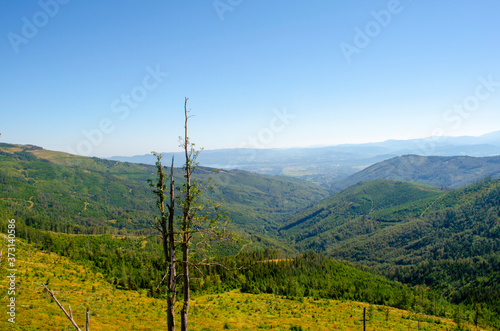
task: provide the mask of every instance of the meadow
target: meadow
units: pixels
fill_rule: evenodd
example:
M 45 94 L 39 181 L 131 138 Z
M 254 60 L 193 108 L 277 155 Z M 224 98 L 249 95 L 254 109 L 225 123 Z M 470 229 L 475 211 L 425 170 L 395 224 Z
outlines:
M 6 313 L 8 283 L 5 256 L 3 257 L 0 272 L 0 285 L 1 289 L 0 304 L 4 311 L 0 316 L 0 330 L 75 330 L 54 301 L 40 284 L 44 283 L 54 292 L 57 298 L 67 310 L 70 304 L 76 322 L 84 329 L 86 308 L 90 308 L 90 330 L 157 330 L 166 328 L 166 301 L 148 296 L 146 290 L 133 291 L 116 289 L 113 285 L 106 281 L 103 275 L 57 254 L 40 251 L 22 240 L 16 240 L 16 316 L 15 323 L 8 322 Z M 266 294 L 246 294 L 237 290 L 224 293 L 195 296 L 192 301 L 190 319 L 190 330 L 216 330 L 363 330 L 363 311 L 366 307 L 366 330 L 418 330 L 453 330 L 458 328 L 450 319 L 426 316 L 415 312 L 350 301 L 306 298 L 295 298 Z M 463 330 L 469 329 L 463 326 Z

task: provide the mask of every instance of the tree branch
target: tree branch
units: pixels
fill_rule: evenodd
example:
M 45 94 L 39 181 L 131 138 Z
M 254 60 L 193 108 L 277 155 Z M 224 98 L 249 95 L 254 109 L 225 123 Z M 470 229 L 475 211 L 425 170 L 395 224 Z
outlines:
M 72 316 L 71 309 L 70 305 L 69 308 L 71 314 L 68 314 L 68 313 L 57 299 L 55 296 L 55 295 L 45 284 L 41 284 L 35 283 L 42 286 L 44 287 L 44 288 L 50 295 L 58 305 L 60 308 L 78 331 L 82 331 L 74 320 Z M 87 311 L 87 316 L 88 314 L 88 309 Z M 88 321 L 88 316 L 87 319 Z

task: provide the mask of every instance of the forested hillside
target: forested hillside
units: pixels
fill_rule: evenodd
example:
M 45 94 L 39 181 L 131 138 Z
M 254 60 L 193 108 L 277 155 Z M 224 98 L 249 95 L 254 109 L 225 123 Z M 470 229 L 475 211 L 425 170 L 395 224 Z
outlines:
M 289 178 L 258 175 L 239 170 L 217 170 L 200 167 L 194 176 L 205 181 L 211 176 L 215 181 L 214 190 L 206 192 L 208 198 L 223 202 L 233 222 L 230 228 L 241 236 L 241 241 L 219 243 L 211 248 L 208 255 L 217 264 L 211 267 L 200 266 L 190 288 L 198 295 L 236 290 L 253 294 L 263 293 L 291 297 L 306 297 L 360 301 L 406 309 L 418 307 L 419 312 L 476 321 L 483 325 L 500 325 L 500 193 L 500 180 L 489 179 L 455 190 L 418 183 L 386 179 L 359 183 L 328 197 L 326 190 L 314 184 Z M 164 263 L 160 239 L 149 225 L 156 215 L 155 200 L 146 180 L 155 177 L 156 167 L 76 156 L 44 150 L 35 146 L 0 144 L 0 229 L 5 233 L 8 219 L 16 218 L 17 236 L 39 249 L 65 256 L 92 269 L 117 289 L 145 291 L 151 297 L 160 298 L 165 294 L 157 287 L 164 275 Z M 181 182 L 182 170 L 176 169 L 173 176 Z
M 148 231 L 155 214 L 154 197 L 146 180 L 154 177 L 156 173 L 155 167 L 151 166 L 75 156 L 69 154 L 43 150 L 34 146 L 0 144 L 0 212 L 16 216 L 37 228 L 69 233 L 125 233 L 139 230 Z M 239 170 L 222 171 L 206 168 L 198 168 L 195 177 L 205 181 L 212 176 L 215 190 L 207 193 L 207 198 L 213 198 L 224 202 L 225 209 L 230 212 L 233 229 L 243 233 L 261 235 L 271 231 L 287 220 L 291 213 L 327 196 L 326 189 L 305 181 L 281 177 L 257 175 Z M 175 175 L 179 179 L 182 175 L 181 169 L 176 169 Z
M 454 302 L 472 305 L 480 303 L 492 308 L 496 317 L 500 315 L 500 289 L 498 280 L 500 276 L 500 180 L 487 180 L 456 190 L 444 191 L 415 184 L 395 181 L 379 180 L 353 186 L 303 211 L 296 219 L 281 229 L 281 235 L 295 244 L 298 249 L 304 251 L 312 249 L 338 258 L 360 263 L 378 270 L 391 278 L 415 285 L 425 285 L 440 291 L 442 295 Z M 419 185 L 422 193 L 417 194 Z
M 441 189 L 427 185 L 391 180 L 376 180 L 368 183 L 360 183 L 308 207 L 295 215 L 291 222 L 280 228 L 280 235 L 285 238 L 289 238 L 302 250 L 312 249 L 318 251 L 328 251 L 328 247 L 352 237 L 372 232 L 377 229 L 387 227 L 405 218 L 409 215 L 417 216 L 426 206 L 415 202 L 422 200 L 431 199 L 443 193 Z M 370 219 L 368 215 L 376 215 L 377 223 Z M 404 207 L 404 214 L 400 211 Z

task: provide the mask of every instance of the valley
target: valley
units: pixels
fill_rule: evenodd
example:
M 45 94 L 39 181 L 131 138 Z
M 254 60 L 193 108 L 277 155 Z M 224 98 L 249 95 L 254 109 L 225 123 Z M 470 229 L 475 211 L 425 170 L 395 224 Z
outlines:
M 41 0 L 0 2 L 2 45 L 0 140 L 0 331 L 138 330 L 199 331 L 242 330 L 327 331 L 500 331 L 500 34 L 500 1 L 350 1 L 254 1 L 232 0 L 194 1 L 93 1 Z
M 492 162 L 482 158 L 500 155 L 500 130 L 477 137 L 429 137 L 421 139 L 399 140 L 388 140 L 383 142 L 300 148 L 272 149 L 230 149 L 206 150 L 200 156 L 199 161 L 201 165 L 214 168 L 239 169 L 261 174 L 284 175 L 304 179 L 337 191 L 363 180 L 386 178 L 405 180 L 414 180 L 413 167 L 430 166 L 428 174 L 422 173 L 418 181 L 432 185 L 456 187 L 470 183 L 476 179 L 483 178 L 481 174 L 468 173 L 466 179 L 454 178 L 453 173 L 447 174 L 434 174 L 437 178 L 431 178 L 427 175 L 437 170 L 442 163 L 451 163 L 444 166 L 455 172 L 456 168 L 466 167 L 475 162 Z M 155 159 L 151 154 L 131 156 L 114 156 L 109 159 L 119 161 L 155 165 Z M 498 168 L 492 169 L 490 163 L 486 169 L 498 175 Z M 377 167 L 357 174 L 362 170 L 381 162 Z M 174 153 L 177 161 L 182 159 L 180 153 Z M 407 155 L 418 155 L 409 161 L 409 157 L 398 158 Z M 498 158 L 492 158 L 498 165 Z M 474 168 L 481 167 L 475 163 Z M 382 162 L 393 158 L 387 163 Z M 181 167 L 180 162 L 175 165 Z
M 220 242 L 212 246 L 209 253 L 216 265 L 199 267 L 197 278 L 190 286 L 194 294 L 191 319 L 195 330 L 215 329 L 327 329 L 333 326 L 350 330 L 360 328 L 361 306 L 372 309 L 371 327 L 379 330 L 404 329 L 421 321 L 429 331 L 472 327 L 476 323 L 486 330 L 500 326 L 500 186 L 497 157 L 439 157 L 399 156 L 373 165 L 330 185 L 318 185 L 302 178 L 258 174 L 237 169 L 198 168 L 194 176 L 200 180 L 214 179 L 213 189 L 206 192 L 207 198 L 222 202 L 231 222 L 228 228 L 240 237 L 238 241 Z M 7 233 L 7 220 L 16 219 L 19 260 L 19 320 L 32 324 L 40 306 L 50 312 L 47 317 L 55 328 L 68 324 L 57 307 L 35 283 L 46 283 L 69 303 L 97 311 L 91 318 L 96 321 L 96 329 L 107 327 L 112 319 L 128 320 L 141 330 L 154 329 L 166 321 L 161 314 L 165 293 L 158 287 L 164 275 L 161 241 L 152 226 L 156 213 L 155 200 L 147 181 L 156 175 L 156 166 L 84 157 L 46 150 L 32 145 L 0 144 L 0 231 Z M 182 182 L 182 169 L 174 168 L 176 183 Z M 111 310 L 109 300 L 124 310 Z M 131 300 L 136 306 L 127 306 Z

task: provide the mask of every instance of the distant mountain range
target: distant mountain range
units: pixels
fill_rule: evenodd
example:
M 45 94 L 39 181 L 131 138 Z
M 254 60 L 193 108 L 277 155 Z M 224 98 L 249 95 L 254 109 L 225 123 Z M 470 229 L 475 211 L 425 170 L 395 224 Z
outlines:
M 454 137 L 431 137 L 422 139 L 402 140 L 390 140 L 376 143 L 348 144 L 324 147 L 276 149 L 230 149 L 208 150 L 201 152 L 198 160 L 202 166 L 227 169 L 241 169 L 261 174 L 282 175 L 297 177 L 328 186 L 361 170 L 373 164 L 399 156 L 411 154 L 425 156 L 467 156 L 480 157 L 500 155 L 500 130 L 477 137 L 468 136 Z M 117 156 L 109 158 L 112 160 L 136 163 L 155 164 L 155 159 L 153 155 L 148 154 L 133 156 Z M 179 154 L 178 160 L 182 159 Z
M 362 181 L 365 182 L 377 179 L 390 179 L 408 181 L 426 184 L 440 187 L 457 188 L 470 184 L 488 177 L 496 178 L 500 178 L 500 156 L 484 157 L 456 156 L 428 156 L 406 155 L 389 159 L 370 166 L 357 173 L 337 181 L 332 184 L 332 189 L 335 191 L 341 190 Z

